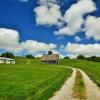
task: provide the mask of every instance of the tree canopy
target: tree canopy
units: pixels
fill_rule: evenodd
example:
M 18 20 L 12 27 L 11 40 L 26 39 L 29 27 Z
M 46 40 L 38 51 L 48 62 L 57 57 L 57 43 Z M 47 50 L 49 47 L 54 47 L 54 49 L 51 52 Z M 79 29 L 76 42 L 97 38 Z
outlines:
M 25 56 L 27 57 L 25 58 L 32 59 L 35 57 L 33 55 L 29 54 Z
M 13 53 L 9 52 L 4 52 L 6 53 L 2 53 L 1 56 L 2 57 L 10 58 L 14 58 L 15 57 Z
M 84 55 L 79 55 L 78 54 L 77 59 L 85 59 Z

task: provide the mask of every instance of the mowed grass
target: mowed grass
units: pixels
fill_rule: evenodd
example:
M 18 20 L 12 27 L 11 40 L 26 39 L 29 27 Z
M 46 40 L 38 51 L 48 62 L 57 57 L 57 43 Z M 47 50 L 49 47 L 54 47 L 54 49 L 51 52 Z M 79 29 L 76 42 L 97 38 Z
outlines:
M 29 60 L 30 59 L 17 58 L 16 60 L 17 64 L 13 65 L 0 65 L 0 100 L 48 100 L 49 97 L 52 96 L 55 91 L 59 90 L 62 85 L 67 78 L 71 75 L 71 70 L 62 68 L 55 67 L 51 65 L 44 65 L 40 63 L 39 59 Z
M 83 70 L 96 84 L 100 87 L 100 62 L 96 62 L 84 60 L 73 59 L 69 60 L 71 59 L 66 59 L 64 60 L 60 60 L 60 65 L 65 65 L 66 66 L 79 68 Z

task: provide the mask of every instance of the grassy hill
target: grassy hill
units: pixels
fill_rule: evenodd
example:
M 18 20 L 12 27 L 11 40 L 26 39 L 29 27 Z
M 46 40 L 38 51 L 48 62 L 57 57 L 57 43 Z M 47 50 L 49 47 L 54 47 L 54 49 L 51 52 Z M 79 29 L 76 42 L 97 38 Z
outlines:
M 79 68 L 83 70 L 96 84 L 100 87 L 100 62 L 96 62 L 84 60 L 75 59 L 69 60 L 71 59 L 63 59 L 62 61 L 61 59 L 59 65 L 65 65 L 66 66 Z
M 18 57 L 15 58 L 17 64 L 13 65 L 0 64 L 0 100 L 46 100 L 51 96 L 52 96 L 55 91 L 59 90 L 62 85 L 66 79 L 70 76 L 72 71 L 68 69 L 63 68 L 59 68 L 58 66 L 63 65 L 63 66 L 72 67 L 76 67 L 81 69 L 85 71 L 94 82 L 97 83 L 98 86 L 100 86 L 100 62 L 95 62 L 83 60 L 79 60 L 73 59 L 72 60 L 68 59 L 64 59 L 60 60 L 59 64 L 54 66 L 52 65 L 45 64 L 41 64 L 40 59 L 38 58 L 33 59 L 29 59 Z
M 23 58 L 18 58 L 17 56 L 16 60 L 16 64 L 14 65 L 8 65 L 4 64 L 0 65 L 0 100 L 47 100 L 52 94 L 53 96 L 54 91 L 60 90 L 59 89 L 67 78 L 71 75 L 71 70 L 66 70 L 63 68 L 58 68 L 51 65 L 45 65 L 41 64 L 39 59 L 31 59 L 31 60 Z

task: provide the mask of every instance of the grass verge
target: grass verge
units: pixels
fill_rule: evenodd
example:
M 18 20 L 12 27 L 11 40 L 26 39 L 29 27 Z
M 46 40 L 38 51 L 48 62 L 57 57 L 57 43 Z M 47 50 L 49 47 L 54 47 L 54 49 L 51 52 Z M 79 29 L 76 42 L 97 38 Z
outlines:
M 93 79 L 94 83 L 96 83 L 99 87 L 100 89 L 100 62 L 96 62 L 84 60 L 74 59 L 64 59 L 60 60 L 59 64 L 62 65 L 72 67 L 78 68 L 84 71 L 91 79 L 92 81 Z
M 85 86 L 82 75 L 81 75 L 80 71 L 77 70 L 76 75 L 75 82 L 75 84 L 73 88 L 74 93 L 73 91 L 73 96 L 79 100 L 85 99 L 84 100 L 86 99 L 86 91 Z

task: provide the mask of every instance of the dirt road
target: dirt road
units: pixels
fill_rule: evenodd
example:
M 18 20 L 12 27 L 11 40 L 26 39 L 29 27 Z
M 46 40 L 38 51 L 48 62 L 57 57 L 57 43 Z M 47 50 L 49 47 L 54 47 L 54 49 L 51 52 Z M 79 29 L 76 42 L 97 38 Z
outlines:
M 74 98 L 72 94 L 73 94 L 73 89 L 75 82 L 76 72 L 78 69 L 81 73 L 83 77 L 84 82 L 86 87 L 86 91 L 87 99 L 84 100 L 100 100 L 100 93 L 99 89 L 95 83 L 91 80 L 90 79 L 82 70 L 76 68 L 72 68 L 63 66 L 58 66 L 60 67 L 69 68 L 73 70 L 72 76 L 69 78 L 61 88 L 60 90 L 53 94 L 55 95 L 48 100 L 76 100 L 78 99 Z
M 91 80 L 90 79 L 81 69 L 80 71 L 82 74 L 86 87 L 87 96 L 87 100 L 100 100 L 100 91 L 96 84 Z
M 76 69 L 73 68 L 72 70 L 73 70 L 72 76 L 67 80 L 60 90 L 55 93 L 54 96 L 49 99 L 50 100 L 77 100 L 73 98 L 72 93 L 73 93 L 72 89 L 75 82 L 76 73 Z

